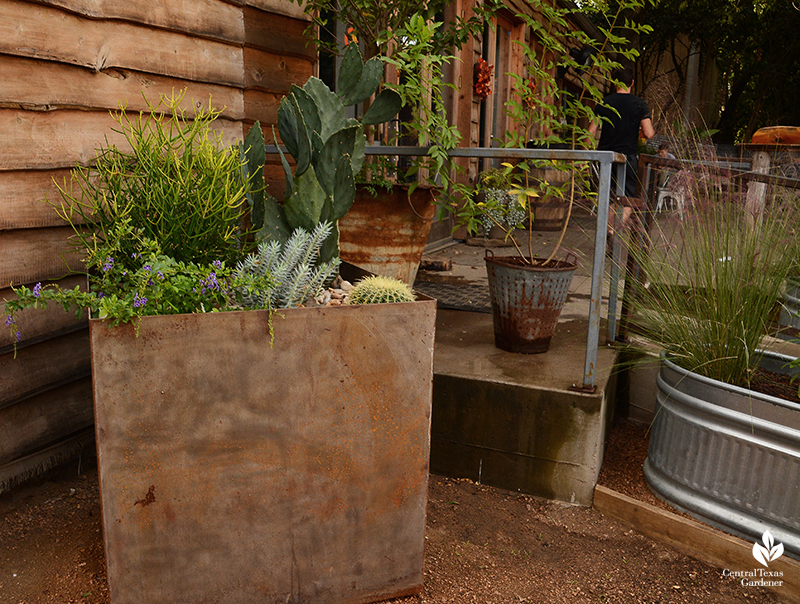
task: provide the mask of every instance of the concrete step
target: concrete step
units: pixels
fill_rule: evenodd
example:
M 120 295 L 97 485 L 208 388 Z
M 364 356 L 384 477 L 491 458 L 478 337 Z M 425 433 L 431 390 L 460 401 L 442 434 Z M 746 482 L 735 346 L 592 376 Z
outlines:
M 586 319 L 566 319 L 558 324 L 548 353 L 530 355 L 509 353 L 494 347 L 492 320 L 491 314 L 439 309 L 435 347 L 431 447 L 431 471 L 446 476 L 471 479 L 479 483 L 582 505 L 591 505 L 593 493 L 602 460 L 606 430 L 613 412 L 615 382 L 613 370 L 617 352 L 601 345 L 595 370 L 596 392 L 590 393 L 571 391 L 570 387 L 582 384 L 587 327 Z

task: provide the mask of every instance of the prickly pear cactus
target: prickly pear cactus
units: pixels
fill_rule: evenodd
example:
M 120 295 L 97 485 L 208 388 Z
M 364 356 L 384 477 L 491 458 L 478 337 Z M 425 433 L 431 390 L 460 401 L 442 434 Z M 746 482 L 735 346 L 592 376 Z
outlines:
M 383 65 L 377 57 L 364 63 L 357 45 L 349 44 L 345 51 L 337 84 L 338 92 L 334 94 L 319 78 L 311 77 L 303 87 L 292 86 L 290 93 L 282 100 L 278 113 L 278 129 L 281 140 L 295 161 L 294 173 L 284 153 L 280 154 L 286 178 L 286 189 L 282 206 L 270 198 L 265 200 L 263 227 L 260 237 L 285 240 L 296 227 L 311 230 L 321 222 L 331 222 L 335 227 L 320 251 L 320 262 L 326 262 L 338 256 L 338 228 L 335 223 L 351 208 L 355 194 L 355 177 L 364 162 L 365 135 L 363 126 L 383 123 L 396 115 L 402 104 L 398 94 L 389 90 L 379 92 L 361 121 L 346 117 L 345 110 L 348 105 L 361 103 L 377 91 L 383 76 Z
M 410 286 L 399 280 L 392 278 L 381 276 L 367 277 L 358 282 L 351 291 L 348 298 L 349 304 L 368 304 L 402 302 L 410 302 L 415 300 L 415 297 Z

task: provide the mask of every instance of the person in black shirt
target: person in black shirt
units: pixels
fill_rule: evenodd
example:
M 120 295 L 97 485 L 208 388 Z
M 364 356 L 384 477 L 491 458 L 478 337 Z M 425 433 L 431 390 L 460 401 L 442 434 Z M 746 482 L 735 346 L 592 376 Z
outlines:
M 631 93 L 634 80 L 632 68 L 617 69 L 611 74 L 612 80 L 616 81 L 616 91 L 604 97 L 603 105 L 598 105 L 595 109 L 601 131 L 598 149 L 615 151 L 623 154 L 627 157 L 625 197 L 635 197 L 638 180 L 638 163 L 637 142 L 640 134 L 648 139 L 652 138 L 655 134 L 648 105 L 645 101 Z M 623 227 L 628 223 L 631 212 L 631 207 L 624 207 Z M 590 126 L 590 132 L 595 135 L 599 124 L 594 121 Z M 612 196 L 616 193 L 616 184 L 613 183 Z

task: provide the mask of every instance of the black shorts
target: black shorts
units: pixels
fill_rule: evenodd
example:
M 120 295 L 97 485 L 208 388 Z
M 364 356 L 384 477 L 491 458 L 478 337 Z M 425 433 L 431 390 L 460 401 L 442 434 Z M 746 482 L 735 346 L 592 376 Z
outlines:
M 635 197 L 638 183 L 638 156 L 634 155 L 626 155 L 627 160 L 626 164 L 625 185 L 624 197 Z M 617 195 L 617 185 L 616 174 L 618 164 L 614 164 L 612 167 L 612 184 L 611 195 Z

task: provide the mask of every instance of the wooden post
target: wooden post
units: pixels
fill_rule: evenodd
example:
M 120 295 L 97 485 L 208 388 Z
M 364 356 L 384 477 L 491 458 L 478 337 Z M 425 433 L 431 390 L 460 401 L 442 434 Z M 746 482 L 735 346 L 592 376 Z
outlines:
M 766 190 L 767 184 L 754 181 L 749 181 L 748 186 L 745 207 L 751 215 L 759 221 L 762 217 L 765 205 Z M 770 158 L 770 152 L 763 150 L 753 150 L 752 172 L 763 174 L 769 174 Z

